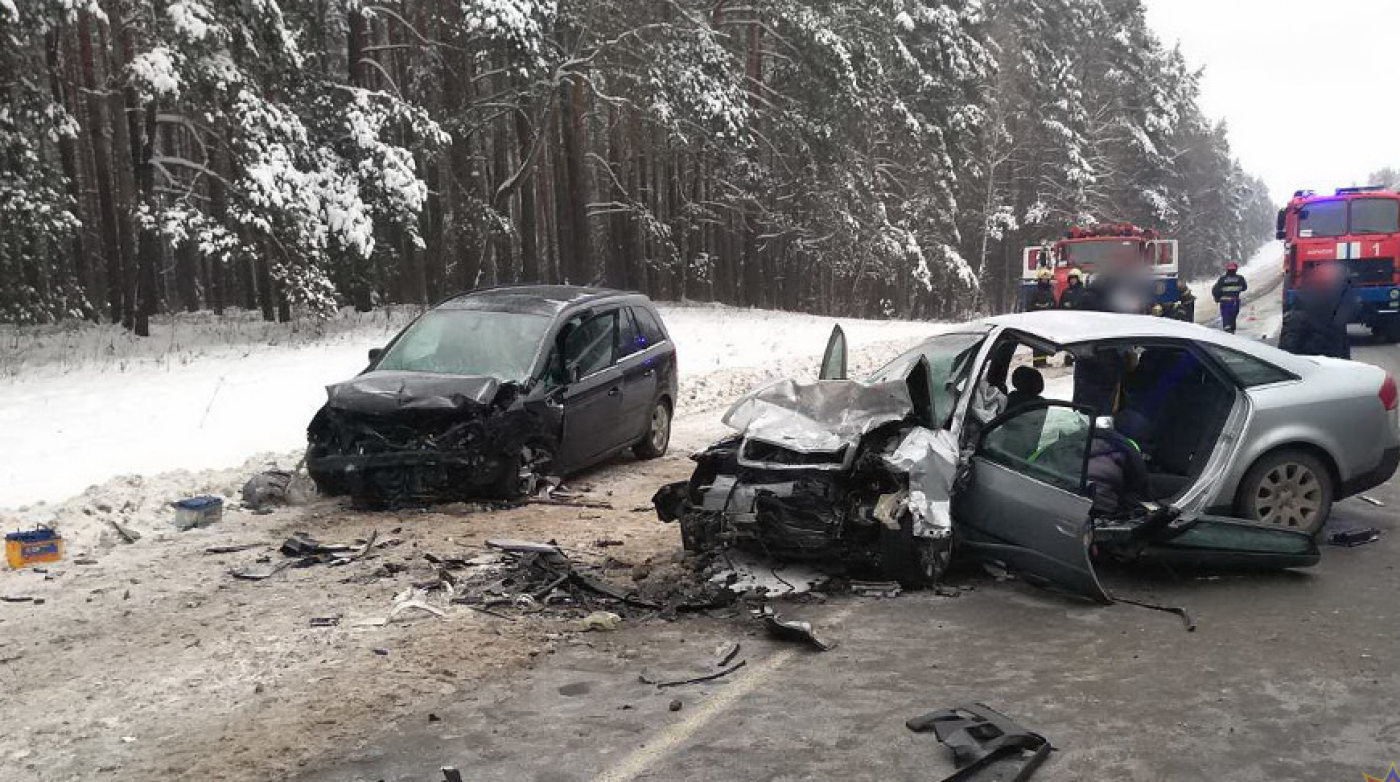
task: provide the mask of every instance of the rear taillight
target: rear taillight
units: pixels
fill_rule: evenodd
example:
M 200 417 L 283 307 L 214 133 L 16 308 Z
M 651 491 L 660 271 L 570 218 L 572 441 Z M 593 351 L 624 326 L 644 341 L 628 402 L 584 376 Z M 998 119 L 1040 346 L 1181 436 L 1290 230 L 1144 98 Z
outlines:
M 1388 411 L 1395 411 L 1400 404 L 1400 390 L 1397 389 L 1397 383 L 1394 376 L 1387 374 L 1379 392 L 1379 397 L 1384 407 Z

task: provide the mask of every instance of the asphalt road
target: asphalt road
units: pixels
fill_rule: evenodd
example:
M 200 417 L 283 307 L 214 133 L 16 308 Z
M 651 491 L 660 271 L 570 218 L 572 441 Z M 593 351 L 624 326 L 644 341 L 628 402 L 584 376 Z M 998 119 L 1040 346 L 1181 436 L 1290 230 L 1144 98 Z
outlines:
M 953 581 L 973 589 L 954 599 L 920 592 L 886 600 L 848 597 L 789 609 L 840 644 L 827 654 L 774 643 L 742 624 L 705 620 L 650 624 L 589 636 L 534 668 L 471 693 L 424 705 L 422 722 L 392 725 L 304 776 L 306 780 L 435 780 L 442 765 L 456 765 L 467 780 L 920 780 L 939 780 L 954 770 L 950 753 L 930 735 L 913 734 L 903 726 L 906 718 L 968 702 L 984 702 L 1051 738 L 1057 749 L 1035 780 L 1085 780 L 1348 780 L 1384 775 L 1400 755 L 1400 570 L 1400 480 L 1368 493 L 1385 508 L 1353 498 L 1336 506 L 1333 526 L 1379 526 L 1382 540 L 1352 549 L 1325 547 L 1323 562 L 1313 570 L 1272 574 L 1186 574 L 1158 571 L 1106 573 L 1115 595 L 1188 608 L 1200 626 L 1189 634 L 1176 616 L 1127 605 L 1092 606 L 1015 581 L 995 582 L 979 571 L 957 574 Z M 729 640 L 741 640 L 746 667 L 718 682 L 660 690 L 639 682 L 638 673 L 680 677 L 712 670 L 713 649 Z M 1400 347 L 1364 346 L 1355 356 L 1400 375 Z

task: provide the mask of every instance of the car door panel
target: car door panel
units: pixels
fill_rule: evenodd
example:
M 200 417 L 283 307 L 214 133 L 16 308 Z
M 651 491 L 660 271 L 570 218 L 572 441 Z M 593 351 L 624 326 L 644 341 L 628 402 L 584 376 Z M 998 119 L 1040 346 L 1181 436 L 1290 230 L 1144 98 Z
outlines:
M 620 430 L 624 382 L 621 368 L 616 361 L 617 321 L 616 310 L 592 315 L 564 338 L 565 375 L 570 379 L 558 396 L 564 408 L 563 437 L 557 458 L 563 470 L 572 470 L 586 465 L 626 443 Z
M 1024 406 L 987 424 L 976 450 L 964 466 L 965 473 L 956 488 L 953 508 L 960 544 L 1028 576 L 1100 602 L 1111 602 L 1093 570 L 1091 559 L 1092 525 L 1090 513 L 1093 503 L 1084 486 L 1084 467 L 1092 434 L 1092 420 L 1087 412 L 1062 403 L 1044 402 Z
M 662 350 L 657 346 L 649 345 L 637 326 L 629 307 L 620 311 L 619 353 L 623 356 L 620 363 L 623 379 L 620 424 L 625 442 L 637 441 L 646 434 L 650 427 L 652 407 L 659 395 L 659 383 L 657 362 Z

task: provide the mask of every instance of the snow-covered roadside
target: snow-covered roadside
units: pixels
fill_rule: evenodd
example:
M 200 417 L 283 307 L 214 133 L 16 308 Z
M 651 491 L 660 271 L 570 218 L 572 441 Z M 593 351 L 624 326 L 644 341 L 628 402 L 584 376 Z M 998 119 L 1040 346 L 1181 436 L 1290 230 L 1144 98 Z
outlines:
M 201 313 L 158 323 L 154 337 L 137 341 L 114 328 L 89 326 L 5 331 L 0 363 L 15 370 L 0 381 L 0 426 L 6 446 L 0 468 L 0 507 L 29 506 L 17 514 L 23 521 L 63 521 L 80 512 L 104 528 L 107 514 L 118 520 L 162 514 L 163 503 L 198 492 L 231 495 L 249 474 L 270 464 L 295 465 L 307 422 L 324 399 L 324 386 L 361 370 L 368 349 L 382 343 L 414 315 L 410 310 L 365 315 L 349 313 L 313 332 L 264 323 L 247 314 L 223 322 Z M 682 383 L 679 413 L 683 416 L 715 410 L 762 380 L 789 374 L 812 374 L 835 318 L 709 305 L 664 305 L 661 312 L 677 345 Z M 888 359 L 899 348 L 938 329 L 928 323 L 840 320 L 852 346 L 852 368 L 860 372 Z M 896 346 L 872 352 L 869 347 L 891 343 Z
M 1252 288 L 1258 288 L 1282 272 L 1283 256 L 1283 243 L 1278 241 L 1268 241 L 1246 261 L 1241 265 L 1240 272 L 1246 279 Z M 1198 302 L 1212 302 L 1211 291 L 1218 275 L 1224 273 L 1224 263 L 1222 262 L 1216 276 L 1205 279 L 1192 281 L 1188 283 Z

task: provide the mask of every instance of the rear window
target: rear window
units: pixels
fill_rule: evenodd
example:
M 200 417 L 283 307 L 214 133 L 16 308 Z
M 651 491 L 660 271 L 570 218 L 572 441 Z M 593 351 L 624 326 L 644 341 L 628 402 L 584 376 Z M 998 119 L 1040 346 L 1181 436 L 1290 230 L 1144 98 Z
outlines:
M 1216 345 L 1208 345 L 1207 350 L 1224 364 L 1230 373 L 1245 387 L 1253 387 L 1288 381 L 1296 379 L 1294 375 L 1261 359 L 1236 351 Z
M 643 307 L 632 307 L 632 312 L 635 318 L 640 336 L 645 341 L 646 347 L 666 340 L 667 336 L 658 319 L 652 311 Z
M 1393 233 L 1400 232 L 1400 201 L 1389 199 L 1373 198 L 1369 199 L 1358 199 L 1351 202 L 1351 234 L 1377 233 Z

